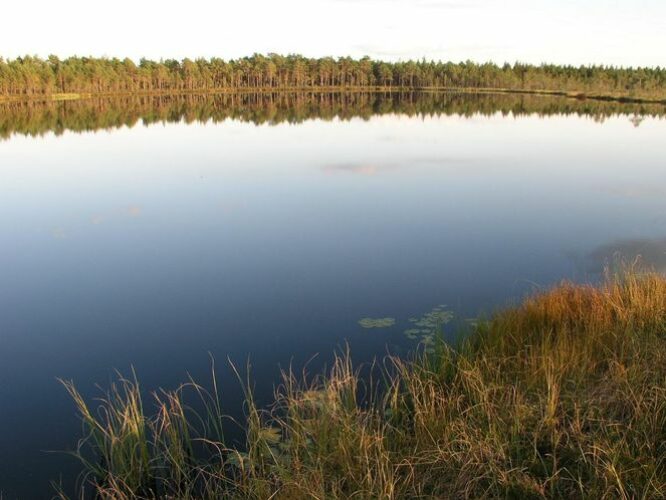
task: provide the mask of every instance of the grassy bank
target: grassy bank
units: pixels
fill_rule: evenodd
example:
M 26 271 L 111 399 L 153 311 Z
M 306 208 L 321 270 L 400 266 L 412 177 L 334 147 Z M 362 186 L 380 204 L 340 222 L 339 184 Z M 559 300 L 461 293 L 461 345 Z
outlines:
M 235 94 L 288 93 L 302 92 L 308 93 L 391 93 L 428 92 L 448 92 L 478 94 L 516 94 L 554 96 L 583 100 L 587 99 L 592 100 L 634 103 L 666 104 L 666 94 L 655 96 L 654 94 L 646 95 L 639 93 L 569 91 L 565 90 L 527 89 L 484 87 L 461 87 L 417 86 L 409 87 L 387 86 L 354 86 L 338 87 L 316 86 L 290 86 L 283 87 L 224 88 L 165 91 L 95 92 L 39 94 L 19 96 L 0 96 L 0 102 L 15 102 L 38 101 L 42 102 L 57 101 L 67 101 L 84 99 L 135 96 L 159 96 Z
M 599 287 L 563 284 L 525 299 L 521 305 L 495 314 L 457 347 L 438 346 L 434 354 L 418 355 L 409 361 L 390 357 L 382 365 L 380 383 L 363 382 L 348 355 L 338 357 L 328 375 L 307 382 L 287 372 L 272 409 L 259 410 L 247 392 L 247 448 L 240 450 L 227 449 L 220 427 L 223 411 L 213 383 L 210 393 L 191 381 L 177 390 L 157 393 L 149 403 L 141 399 L 137 381 L 121 379 L 96 410 L 89 407 L 71 383 L 65 383 L 82 416 L 86 432 L 79 451 L 87 472 L 81 484 L 87 494 L 94 490 L 106 498 L 409 498 L 663 498 L 666 488 L 666 279 L 659 274 L 632 272 L 610 277 Z M 198 417 L 184 403 L 188 391 L 200 400 Z

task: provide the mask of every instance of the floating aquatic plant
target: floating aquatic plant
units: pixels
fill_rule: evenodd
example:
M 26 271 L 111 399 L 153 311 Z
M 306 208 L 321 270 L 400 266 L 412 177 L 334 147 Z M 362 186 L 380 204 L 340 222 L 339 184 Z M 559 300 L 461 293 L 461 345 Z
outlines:
M 276 427 L 264 427 L 259 430 L 259 437 L 265 441 L 270 444 L 275 444 L 279 443 L 282 439 L 282 435 L 280 429 Z
M 363 318 L 358 322 L 360 326 L 367 329 L 376 328 L 388 328 L 394 326 L 395 322 L 395 318 L 385 317 L 387 318 L 371 318 L 367 317 Z
M 406 336 L 412 340 L 415 340 L 417 337 L 421 332 L 421 330 L 419 329 L 408 329 L 404 332 Z
M 441 334 L 443 326 L 452 320 L 454 316 L 452 312 L 448 310 L 446 305 L 442 304 L 437 306 L 419 318 L 413 317 L 408 320 L 414 326 L 404 331 L 405 335 L 411 340 L 419 340 L 425 347 L 426 352 L 434 352 L 435 339 L 437 335 Z

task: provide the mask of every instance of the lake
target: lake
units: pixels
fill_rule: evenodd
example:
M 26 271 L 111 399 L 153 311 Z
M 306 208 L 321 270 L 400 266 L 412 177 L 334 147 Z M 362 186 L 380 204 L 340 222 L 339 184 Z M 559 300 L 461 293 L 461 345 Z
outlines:
M 4 103 L 0 107 L 0 489 L 6 499 L 48 497 L 52 479 L 71 489 L 77 470 L 75 461 L 58 451 L 74 449 L 82 431 L 72 403 L 56 378 L 73 379 L 86 397 L 95 396 L 114 376 L 114 368 L 128 375 L 133 367 L 147 392 L 183 382 L 189 374 L 206 383 L 214 356 L 227 412 L 239 417 L 241 391 L 227 360 L 243 367 L 249 362 L 259 401 L 269 401 L 281 368 L 321 370 L 333 353 L 349 343 L 353 358 L 363 363 L 390 353 L 405 354 L 418 345 L 403 334 L 411 318 L 444 303 L 461 323 L 517 301 L 527 293 L 565 279 L 594 282 L 618 254 L 630 260 L 638 255 L 659 270 L 666 270 L 666 108 L 662 105 L 639 105 L 523 95 L 406 94 L 275 94 L 112 98 L 52 103 Z M 366 330 L 357 323 L 362 317 L 397 319 L 393 327 Z

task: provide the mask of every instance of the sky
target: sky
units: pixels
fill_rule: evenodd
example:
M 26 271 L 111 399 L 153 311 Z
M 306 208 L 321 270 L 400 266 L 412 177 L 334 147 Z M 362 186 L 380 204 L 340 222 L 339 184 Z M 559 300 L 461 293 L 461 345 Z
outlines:
M 666 66 L 666 0 L 232 0 L 116 0 L 112 2 L 93 2 L 89 0 L 34 0 L 3 4 L 0 55 L 10 59 L 21 55 L 96 56 L 146 58 L 222 57 L 228 59 L 259 53 L 299 53 L 309 57 L 335 56 L 370 57 L 392 61 L 425 58 L 429 60 L 476 61 L 576 64 L 605 64 L 623 66 Z

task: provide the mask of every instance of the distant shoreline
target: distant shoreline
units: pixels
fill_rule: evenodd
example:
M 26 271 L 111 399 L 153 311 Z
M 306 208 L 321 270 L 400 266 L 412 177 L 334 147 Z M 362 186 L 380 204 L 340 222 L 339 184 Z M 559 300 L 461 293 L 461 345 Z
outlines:
M 269 87 L 237 88 L 231 87 L 212 89 L 175 90 L 161 91 L 96 92 L 62 93 L 16 96 L 0 96 L 0 103 L 17 102 L 33 102 L 37 101 L 54 102 L 101 98 L 141 96 L 213 95 L 218 94 L 257 94 L 280 93 L 327 93 L 331 94 L 354 93 L 390 93 L 433 92 L 479 94 L 518 94 L 562 97 L 580 100 L 608 101 L 626 103 L 666 104 L 666 98 L 652 98 L 633 96 L 628 94 L 594 93 L 575 91 L 537 89 L 531 90 L 506 88 L 446 87 L 349 86 L 345 87 L 333 86 L 301 86 L 299 87 Z
M 391 62 L 364 58 L 339 57 L 310 58 L 296 54 L 282 55 L 272 53 L 229 60 L 214 58 L 150 60 L 142 58 L 138 65 L 130 59 L 82 57 L 59 58 L 51 55 L 46 59 L 28 56 L 6 61 L 0 58 L 0 95 L 9 98 L 79 99 L 86 96 L 129 95 L 156 95 L 173 93 L 318 92 L 424 92 L 428 91 L 471 92 L 490 92 L 551 95 L 584 99 L 615 100 L 621 102 L 666 103 L 666 69 L 645 67 L 579 66 L 546 64 L 536 65 L 519 63 L 509 64 L 414 60 Z

